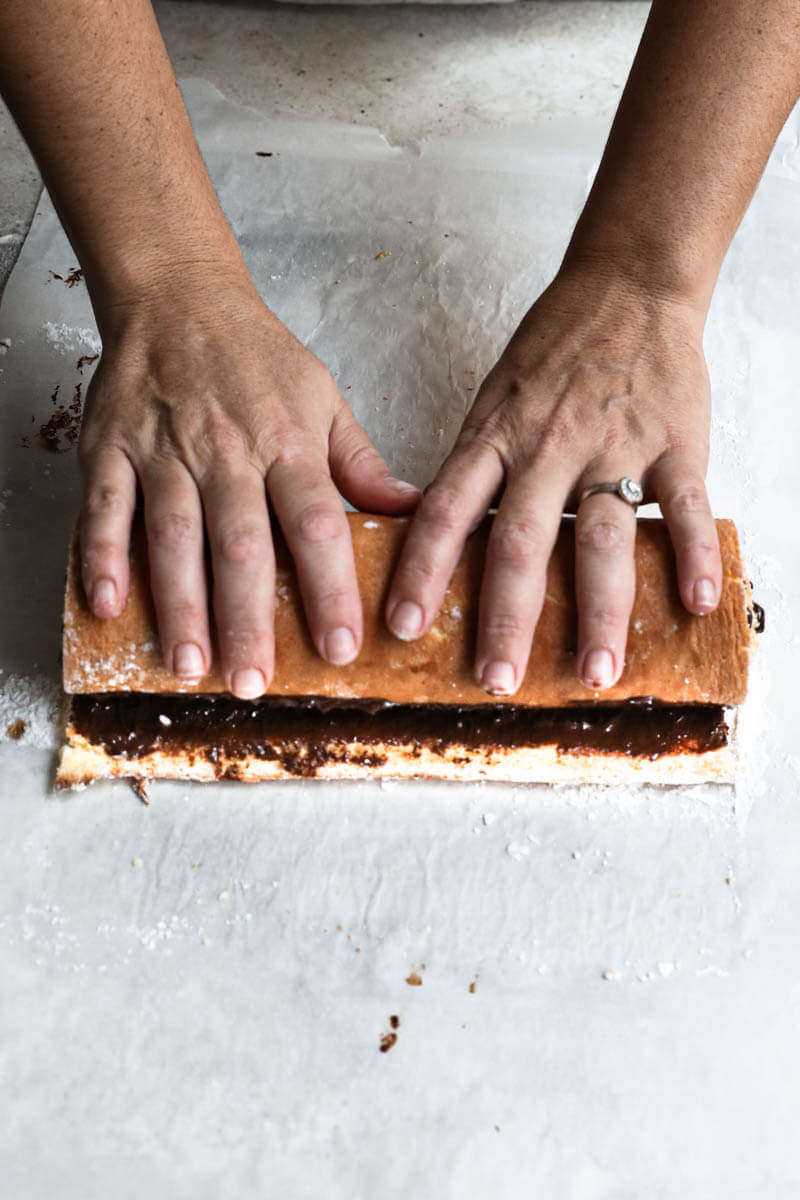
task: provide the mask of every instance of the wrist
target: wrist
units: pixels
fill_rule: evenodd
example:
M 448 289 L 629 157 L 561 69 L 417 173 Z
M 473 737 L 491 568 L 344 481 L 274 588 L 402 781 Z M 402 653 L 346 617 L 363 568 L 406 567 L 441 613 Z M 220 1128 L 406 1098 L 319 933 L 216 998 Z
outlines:
M 703 333 L 706 316 L 706 308 L 674 293 L 654 286 L 651 278 L 643 279 L 639 270 L 629 270 L 613 256 L 589 255 L 567 258 L 548 287 L 523 320 L 511 344 L 531 333 L 537 342 L 549 341 L 553 329 L 558 330 L 558 340 L 574 347 L 594 346 L 601 355 L 626 361 L 632 353 L 641 353 L 666 362 L 677 353 L 691 353 L 702 359 Z
M 586 271 L 618 281 L 621 286 L 653 299 L 695 310 L 705 322 L 720 264 L 709 260 L 709 256 L 697 252 L 689 238 L 665 235 L 642 224 L 641 228 L 631 230 L 630 223 L 600 222 L 585 212 L 579 220 L 562 262 L 561 272 Z
M 240 253 L 211 253 L 207 245 L 203 248 L 176 245 L 158 262 L 140 261 L 130 272 L 123 270 L 110 282 L 104 277 L 98 279 L 87 272 L 87 280 L 100 335 L 104 342 L 117 338 L 126 327 L 147 325 L 159 328 L 208 318 L 219 324 L 232 309 L 241 309 L 256 304 L 265 308 Z

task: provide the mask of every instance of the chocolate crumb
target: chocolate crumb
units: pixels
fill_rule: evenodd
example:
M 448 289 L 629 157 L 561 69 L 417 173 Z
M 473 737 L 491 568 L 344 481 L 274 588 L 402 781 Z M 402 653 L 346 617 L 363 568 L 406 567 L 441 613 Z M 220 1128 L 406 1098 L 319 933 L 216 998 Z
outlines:
M 273 156 L 273 152 L 256 151 L 256 156 L 264 158 Z
M 82 355 L 78 360 L 76 364 L 76 369 L 82 372 L 84 367 L 93 363 L 99 358 L 99 354 L 92 355 Z
M 422 986 L 423 981 L 420 975 L 416 972 L 412 972 L 405 980 L 408 985 L 413 986 Z
M 471 994 L 475 994 L 476 990 L 476 985 L 475 981 L 472 981 L 469 985 L 469 991 Z
M 397 1035 L 394 1031 L 390 1033 L 381 1035 L 380 1050 L 384 1054 L 395 1045 L 397 1041 Z
M 48 272 L 52 279 L 64 282 L 67 287 L 72 288 L 83 281 L 83 271 L 80 267 L 73 268 L 66 276 L 64 276 L 51 270 Z
M 393 1030 L 396 1030 L 399 1026 L 400 1023 L 399 1016 L 395 1015 L 391 1015 L 389 1019 L 390 1019 L 390 1024 Z
M 19 718 L 7 725 L 6 731 L 9 738 L 13 740 L 17 740 L 21 739 L 25 732 L 26 728 L 26 720 Z
M 40 427 L 38 434 L 40 443 L 51 453 L 62 453 L 73 447 L 78 440 L 82 411 L 81 382 L 76 384 L 72 400 L 67 404 L 58 405 L 59 384 L 55 389 L 50 398 L 56 409 L 47 422 Z
M 131 785 L 134 792 L 142 801 L 146 805 L 150 805 L 150 799 L 147 787 L 149 781 L 144 777 L 131 778 Z

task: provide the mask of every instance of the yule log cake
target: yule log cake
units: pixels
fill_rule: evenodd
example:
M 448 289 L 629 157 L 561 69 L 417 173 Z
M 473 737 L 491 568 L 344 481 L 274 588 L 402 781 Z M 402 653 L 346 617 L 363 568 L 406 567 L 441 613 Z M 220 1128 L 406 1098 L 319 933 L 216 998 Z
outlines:
M 460 781 L 486 779 L 520 782 L 615 782 L 635 779 L 669 784 L 733 778 L 734 759 L 731 741 L 736 708 L 744 697 L 758 611 L 741 560 L 735 525 L 717 521 L 725 577 L 719 609 L 703 618 L 688 614 L 680 600 L 669 534 L 662 520 L 639 519 L 636 540 L 636 590 L 624 671 L 617 685 L 599 695 L 585 688 L 576 677 L 575 656 L 577 614 L 574 590 L 574 521 L 565 518 L 549 565 L 545 600 L 525 678 L 516 696 L 490 699 L 474 682 L 473 666 L 479 587 L 490 521 L 469 538 L 433 628 L 422 639 L 399 642 L 386 629 L 383 613 L 386 592 L 408 521 L 360 513 L 348 515 L 364 611 L 364 648 L 351 666 L 331 667 L 319 657 L 309 637 L 290 555 L 279 543 L 275 617 L 276 671 L 269 695 L 258 701 L 239 701 L 227 694 L 217 665 L 196 685 L 184 685 L 163 667 L 151 598 L 144 531 L 138 524 L 132 537 L 130 595 L 120 617 L 102 621 L 90 613 L 81 583 L 77 538 L 71 548 L 64 612 L 63 671 L 70 707 L 56 786 L 76 788 L 103 777 L 260 780 L 301 778 L 338 779 L 425 777 Z

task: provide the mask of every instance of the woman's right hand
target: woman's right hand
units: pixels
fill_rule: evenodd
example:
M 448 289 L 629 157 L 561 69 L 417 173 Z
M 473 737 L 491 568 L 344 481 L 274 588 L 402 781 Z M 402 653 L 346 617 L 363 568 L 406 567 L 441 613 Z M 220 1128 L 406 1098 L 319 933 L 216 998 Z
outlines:
M 80 526 L 82 575 L 92 611 L 101 618 L 120 614 L 128 592 L 128 547 L 139 481 L 143 498 L 153 597 L 165 665 L 180 680 L 197 682 L 210 669 L 209 587 L 204 561 L 204 525 L 210 543 L 213 584 L 212 603 L 225 683 L 234 695 L 249 699 L 263 694 L 273 677 L 275 565 L 267 501 L 274 510 L 294 559 L 310 631 L 320 655 L 334 665 L 354 660 L 362 641 L 362 615 L 348 526 L 338 489 L 356 507 L 389 514 L 409 513 L 419 501 L 418 490 L 394 477 L 359 425 L 324 365 L 291 334 L 263 303 L 243 270 L 225 277 L 187 268 L 160 277 L 137 299 L 96 315 L 103 335 L 103 355 L 88 391 L 78 451 L 85 484 Z

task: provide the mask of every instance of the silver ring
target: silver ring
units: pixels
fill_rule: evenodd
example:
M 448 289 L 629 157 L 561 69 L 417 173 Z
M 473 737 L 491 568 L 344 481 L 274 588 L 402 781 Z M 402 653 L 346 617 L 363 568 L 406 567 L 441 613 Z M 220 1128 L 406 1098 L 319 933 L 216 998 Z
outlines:
M 617 481 L 596 483 L 585 489 L 580 496 L 579 505 L 590 496 L 601 493 L 609 493 L 614 494 L 635 509 L 642 503 L 644 495 L 642 485 L 630 477 L 624 476 Z

